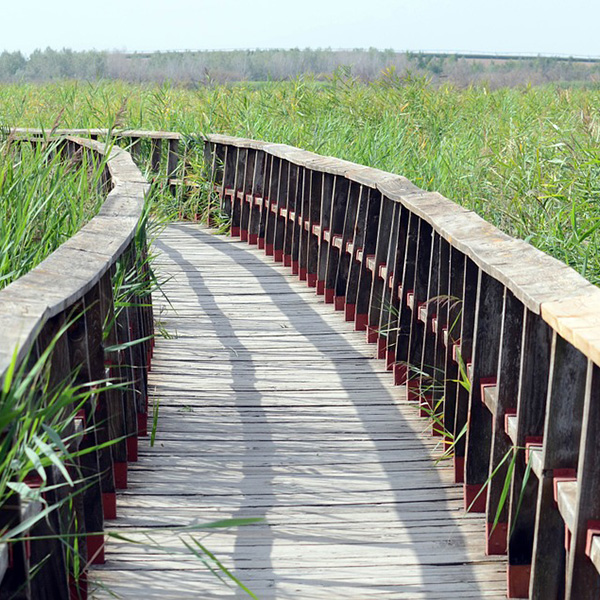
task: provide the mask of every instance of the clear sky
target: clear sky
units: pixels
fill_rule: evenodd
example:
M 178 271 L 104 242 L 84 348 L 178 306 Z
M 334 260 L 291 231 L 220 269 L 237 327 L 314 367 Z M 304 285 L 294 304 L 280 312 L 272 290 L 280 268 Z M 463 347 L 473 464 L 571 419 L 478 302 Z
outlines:
M 410 50 L 473 51 L 600 56 L 600 0 L 337 0 L 99 0 L 4 0 L 1 12 L 0 50 L 20 50 L 27 54 L 38 48 L 102 49 L 136 51 L 203 49 L 322 47 L 341 48 L 392 48 L 399 51 Z

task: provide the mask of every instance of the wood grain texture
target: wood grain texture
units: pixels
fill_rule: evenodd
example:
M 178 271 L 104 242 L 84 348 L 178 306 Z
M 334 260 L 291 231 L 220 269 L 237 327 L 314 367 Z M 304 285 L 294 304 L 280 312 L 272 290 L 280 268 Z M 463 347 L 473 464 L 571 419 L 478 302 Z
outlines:
M 232 589 L 220 585 L 166 528 L 224 518 L 261 517 L 264 522 L 212 534 L 203 542 L 261 598 L 440 598 L 444 597 L 503 598 L 505 593 L 504 564 L 484 555 L 483 519 L 462 513 L 461 493 L 448 466 L 435 467 L 431 458 L 442 451 L 435 439 L 421 434 L 424 425 L 382 361 L 375 361 L 376 349 L 303 284 L 286 277 L 284 268 L 243 243 L 211 235 L 193 224 L 170 225 L 156 242 L 162 272 L 173 275 L 165 290 L 173 306 L 157 299 L 156 314 L 174 337 L 157 341 L 149 382 L 154 401 L 161 400 L 155 447 L 140 446 L 139 462 L 130 466 L 129 488 L 120 494 L 116 531 L 127 536 L 135 527 L 153 528 L 158 546 L 174 550 L 172 555 L 161 553 L 157 546 L 108 541 L 106 565 L 93 571 L 92 577 L 124 598 L 138 598 L 141 585 L 153 597 L 186 598 L 243 597 Z M 97 589 L 93 597 L 108 598 L 108 591 Z

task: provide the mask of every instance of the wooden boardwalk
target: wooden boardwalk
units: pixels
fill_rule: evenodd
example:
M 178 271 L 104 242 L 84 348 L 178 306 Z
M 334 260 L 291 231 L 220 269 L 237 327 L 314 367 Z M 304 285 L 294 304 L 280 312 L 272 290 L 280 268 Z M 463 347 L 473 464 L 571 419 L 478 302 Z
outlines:
M 401 599 L 506 598 L 505 557 L 485 557 L 484 516 L 463 513 L 462 487 L 454 485 L 450 466 L 434 466 L 439 438 L 430 437 L 416 407 L 406 402 L 404 388 L 394 387 L 383 362 L 375 359 L 375 347 L 309 288 L 261 252 L 237 240 L 214 236 L 194 224 L 173 224 L 156 241 L 162 273 L 173 275 L 165 289 L 172 306 L 157 296 L 154 315 L 173 337 L 158 339 L 150 379 L 151 397 L 161 402 L 155 447 L 141 440 L 139 461 L 130 467 L 128 489 L 118 495 L 118 519 L 112 522 L 113 531 L 146 539 L 135 532 L 143 528 L 159 528 L 151 537 L 157 544 L 140 545 L 109 539 L 106 565 L 93 569 L 91 577 L 107 587 L 92 594 L 97 598 L 110 598 L 108 590 L 123 598 L 246 598 L 246 593 L 224 585 L 166 529 L 173 526 L 225 518 L 263 517 L 261 524 L 196 536 L 261 599 L 397 598 Z M 170 547 L 171 553 L 160 552 L 158 546 Z

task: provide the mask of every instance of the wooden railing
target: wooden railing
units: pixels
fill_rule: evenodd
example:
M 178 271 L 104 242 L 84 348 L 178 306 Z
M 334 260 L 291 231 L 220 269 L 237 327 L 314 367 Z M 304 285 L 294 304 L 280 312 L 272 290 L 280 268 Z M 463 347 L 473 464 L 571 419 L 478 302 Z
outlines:
M 205 155 L 224 210 L 231 215 L 231 234 L 258 246 L 289 267 L 367 335 L 399 384 L 407 384 L 409 397 L 432 422 L 432 429 L 453 455 L 456 483 L 463 483 L 465 510 L 487 513 L 486 550 L 490 554 L 506 554 L 509 597 L 597 599 L 600 593 L 600 449 L 600 291 L 570 268 L 520 240 L 509 237 L 468 210 L 437 194 L 421 190 L 402 177 L 286 146 L 211 134 L 206 140 Z
M 48 361 L 49 389 L 65 381 L 94 388 L 82 408 L 69 422 L 63 442 L 70 453 L 62 456 L 75 486 L 71 486 L 58 465 L 46 469 L 48 480 L 43 501 L 30 501 L 15 492 L 0 507 L 0 527 L 5 533 L 21 524 L 33 524 L 8 544 L 0 544 L 0 598 L 70 599 L 87 597 L 86 566 L 104 561 L 104 520 L 116 517 L 116 489 L 127 486 L 127 463 L 137 459 L 137 440 L 147 429 L 147 372 L 150 362 L 153 326 L 150 296 L 141 291 L 149 276 L 146 258 L 144 222 L 144 201 L 149 186 L 127 152 L 113 146 L 105 162 L 101 185 L 107 196 L 98 214 L 40 265 L 0 291 L 0 389 L 15 367 L 25 375 L 49 347 L 53 348 Z M 79 153 L 87 153 L 100 165 L 106 145 L 90 140 L 64 136 L 59 152 L 72 162 Z M 30 144 L 43 141 L 41 132 L 20 133 Z M 33 489 L 40 483 L 34 469 L 22 481 Z M 115 290 L 116 272 L 126 274 L 124 284 Z M 0 438 L 5 444 L 8 433 L 2 430 Z M 43 394 L 39 396 L 40 407 L 46 401 Z M 49 506 L 60 507 L 45 515 Z

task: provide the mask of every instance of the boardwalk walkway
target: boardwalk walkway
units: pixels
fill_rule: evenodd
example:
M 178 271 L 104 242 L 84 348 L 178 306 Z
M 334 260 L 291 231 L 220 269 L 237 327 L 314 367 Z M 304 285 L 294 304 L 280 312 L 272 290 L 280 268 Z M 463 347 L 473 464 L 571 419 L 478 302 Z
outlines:
M 155 314 L 174 338 L 158 340 L 150 380 L 151 393 L 161 406 L 155 447 L 141 443 L 139 462 L 131 466 L 129 489 L 119 495 L 119 516 L 112 528 L 125 535 L 144 527 L 164 527 L 224 518 L 263 517 L 262 523 L 211 534 L 202 540 L 260 599 L 396 598 L 400 599 L 505 598 L 505 561 L 485 557 L 483 516 L 464 514 L 461 488 L 453 484 L 450 468 L 433 464 L 437 440 L 426 433 L 416 408 L 406 402 L 403 388 L 394 387 L 382 361 L 374 360 L 374 348 L 310 289 L 257 250 L 244 243 L 212 235 L 193 224 L 173 224 L 157 240 L 162 271 L 173 276 L 165 287 L 172 306 L 156 297 Z M 245 598 L 247 594 L 222 585 L 197 558 L 184 553 L 164 554 L 151 545 L 139 546 L 111 539 L 108 543 L 106 565 L 92 572 L 92 577 L 123 598 Z M 177 538 L 161 530 L 152 536 L 160 546 L 185 548 Z M 93 597 L 109 598 L 108 592 L 100 590 Z

